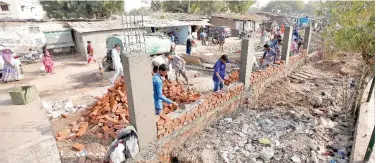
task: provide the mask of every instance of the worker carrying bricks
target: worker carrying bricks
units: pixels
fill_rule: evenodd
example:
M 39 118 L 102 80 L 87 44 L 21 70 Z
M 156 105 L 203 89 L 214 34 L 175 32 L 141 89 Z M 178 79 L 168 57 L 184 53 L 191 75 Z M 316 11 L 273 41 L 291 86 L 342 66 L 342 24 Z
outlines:
M 223 89 L 225 77 L 226 75 L 226 63 L 230 63 L 229 59 L 228 59 L 227 55 L 222 55 L 215 64 L 214 67 L 213 79 L 214 83 L 214 92 L 217 92 Z
M 176 82 L 179 82 L 178 78 L 181 74 L 183 76 L 187 84 L 188 84 L 188 78 L 186 74 L 186 70 L 185 65 L 186 67 L 186 62 L 180 56 L 176 55 L 167 55 L 168 63 L 167 62 L 168 67 L 172 67 L 173 68 L 175 72 Z
M 168 71 L 168 68 L 166 64 L 161 64 L 158 68 L 158 72 L 154 74 L 153 79 L 153 87 L 154 95 L 153 93 L 156 115 L 158 115 L 162 112 L 163 108 L 162 102 L 164 102 L 168 104 L 172 104 L 174 106 L 172 107 L 177 107 L 179 105 L 177 103 L 172 101 L 163 95 L 162 90 L 163 86 L 163 82 L 162 77 L 167 75 Z

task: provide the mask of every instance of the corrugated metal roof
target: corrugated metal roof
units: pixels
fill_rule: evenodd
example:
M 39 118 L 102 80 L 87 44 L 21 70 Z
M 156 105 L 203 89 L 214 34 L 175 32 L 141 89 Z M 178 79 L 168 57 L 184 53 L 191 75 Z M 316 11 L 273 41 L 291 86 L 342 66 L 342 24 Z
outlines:
M 261 17 L 254 14 L 239 15 L 221 14 L 217 14 L 219 15 L 215 15 L 211 17 L 217 17 L 230 19 L 239 20 L 245 20 L 252 21 L 261 22 L 265 20 L 266 18 Z
M 91 32 L 99 31 L 116 30 L 123 29 L 122 21 L 121 19 L 118 19 L 114 20 L 99 21 L 91 22 L 68 22 L 69 25 L 75 30 L 80 33 L 84 33 Z M 152 17 L 146 16 L 144 18 L 144 27 L 169 27 L 197 25 L 212 25 L 205 21 L 181 21 L 177 20 L 161 19 L 156 19 Z M 128 28 L 125 24 L 124 27 L 126 29 Z M 132 25 L 136 27 L 137 27 L 137 25 L 136 25 Z M 138 26 L 141 27 L 140 23 Z

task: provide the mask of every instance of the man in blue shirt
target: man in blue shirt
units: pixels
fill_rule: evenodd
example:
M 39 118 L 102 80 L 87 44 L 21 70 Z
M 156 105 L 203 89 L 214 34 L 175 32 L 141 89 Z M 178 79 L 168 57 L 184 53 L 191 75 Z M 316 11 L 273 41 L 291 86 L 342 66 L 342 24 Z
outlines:
M 275 48 L 276 45 L 278 44 L 278 40 L 282 38 L 281 37 L 280 35 L 275 35 L 274 39 L 270 46 L 270 47 Z
M 168 66 L 167 68 L 166 64 L 161 64 L 158 69 L 159 71 L 153 77 L 153 87 L 154 95 L 153 93 L 155 107 L 156 111 L 156 115 L 158 115 L 162 112 L 163 108 L 162 102 L 166 102 L 168 104 L 173 104 L 174 106 L 178 106 L 178 104 L 177 103 L 172 101 L 163 95 L 162 91 L 163 85 L 163 83 L 162 76 L 166 76 L 168 72 Z
M 222 55 L 220 59 L 215 63 L 214 68 L 213 78 L 214 84 L 214 92 L 217 92 L 219 86 L 219 90 L 222 90 L 224 85 L 224 80 L 226 73 L 226 63 L 230 63 L 228 58 L 227 55 Z

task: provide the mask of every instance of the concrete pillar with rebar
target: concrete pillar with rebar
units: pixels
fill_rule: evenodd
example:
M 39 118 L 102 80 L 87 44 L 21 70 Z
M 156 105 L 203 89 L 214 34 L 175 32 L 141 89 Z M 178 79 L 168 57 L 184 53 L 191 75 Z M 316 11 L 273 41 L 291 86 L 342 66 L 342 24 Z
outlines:
M 290 52 L 291 49 L 290 48 L 291 43 L 292 39 L 292 28 L 294 27 L 285 27 L 285 30 L 283 38 L 283 42 L 282 53 L 281 60 L 284 60 L 287 66 L 289 60 Z
M 255 53 L 254 46 L 252 42 L 248 39 L 244 39 L 242 40 L 241 49 L 241 62 L 239 76 L 239 81 L 244 83 L 244 89 L 246 90 L 250 87 L 250 83 L 253 63 L 254 62 L 253 60 Z

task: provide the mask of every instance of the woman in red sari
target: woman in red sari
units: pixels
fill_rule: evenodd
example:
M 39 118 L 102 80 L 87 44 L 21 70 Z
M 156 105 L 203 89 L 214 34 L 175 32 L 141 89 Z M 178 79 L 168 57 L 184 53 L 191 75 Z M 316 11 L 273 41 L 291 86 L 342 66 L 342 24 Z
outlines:
M 45 67 L 45 73 L 53 73 L 54 62 L 53 64 L 53 62 L 50 54 L 46 47 L 45 45 L 43 48 L 44 57 L 43 55 L 42 62 Z

